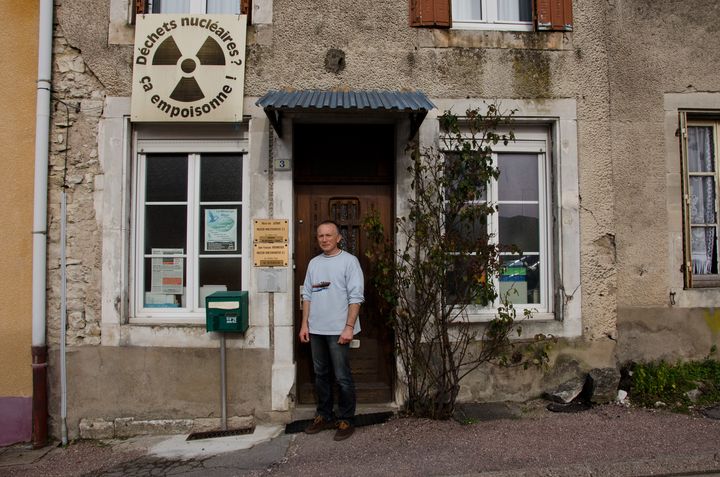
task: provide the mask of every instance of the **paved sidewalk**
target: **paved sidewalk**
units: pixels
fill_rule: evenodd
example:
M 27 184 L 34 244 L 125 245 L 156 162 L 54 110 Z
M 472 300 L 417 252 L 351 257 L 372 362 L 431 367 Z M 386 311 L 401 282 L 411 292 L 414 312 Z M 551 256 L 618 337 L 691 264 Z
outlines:
M 297 434 L 285 435 L 281 426 L 259 426 L 253 435 L 216 438 L 186 442 L 183 436 L 148 437 L 106 442 L 76 442 L 65 448 L 54 447 L 31 451 L 20 446 L 0 449 L 0 476 L 146 476 L 295 476 L 299 475 L 418 476 L 527 477 L 720 475 L 720 420 L 608 405 L 573 414 L 548 412 L 540 402 L 521 405 L 494 404 L 470 409 L 464 422 L 415 419 L 394 419 L 384 424 L 362 427 L 347 441 L 335 442 L 331 430 L 314 435 Z

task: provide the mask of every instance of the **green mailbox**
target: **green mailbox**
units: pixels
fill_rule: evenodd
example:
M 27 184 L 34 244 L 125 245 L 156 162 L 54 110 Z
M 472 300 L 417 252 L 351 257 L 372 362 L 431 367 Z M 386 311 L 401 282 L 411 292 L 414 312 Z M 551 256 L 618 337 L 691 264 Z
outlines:
M 217 291 L 206 297 L 206 330 L 209 332 L 235 332 L 244 333 L 248 328 L 248 291 Z

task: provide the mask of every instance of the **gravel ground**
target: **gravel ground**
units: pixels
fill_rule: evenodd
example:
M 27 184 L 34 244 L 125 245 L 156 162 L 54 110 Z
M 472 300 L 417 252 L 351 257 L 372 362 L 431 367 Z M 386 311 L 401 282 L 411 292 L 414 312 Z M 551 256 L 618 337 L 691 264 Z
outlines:
M 720 471 L 720 420 L 608 405 L 573 414 L 535 412 L 534 417 L 512 420 L 506 419 L 462 425 L 454 421 L 441 422 L 417 419 L 397 419 L 381 425 L 358 429 L 348 442 L 333 442 L 331 432 L 311 436 L 299 434 L 288 451 L 287 462 L 273 469 L 271 475 L 346 475 L 381 476 L 452 475 L 525 469 L 530 469 L 530 475 L 542 468 L 598 469 L 599 475 L 622 473 L 623 464 L 640 461 L 676 461 L 693 456 L 711 456 Z M 664 462 L 660 467 L 665 472 L 683 472 L 689 468 L 670 469 Z M 579 475 L 570 470 L 567 475 Z
M 290 476 L 305 475 L 326 476 L 345 475 L 353 476 L 484 475 L 501 476 L 654 475 L 678 475 L 689 472 L 704 473 L 711 471 L 720 472 L 720 420 L 608 405 L 573 414 L 548 412 L 541 407 L 527 408 L 522 419 L 502 419 L 464 424 L 453 421 L 435 421 L 407 418 L 394 419 L 384 424 L 358 428 L 350 440 L 334 442 L 332 430 L 314 435 L 296 434 L 290 439 L 285 458 L 253 468 L 242 465 L 243 455 L 233 455 L 233 466 L 227 466 L 229 455 L 199 460 L 159 462 L 157 458 L 143 457 L 140 452 L 91 442 L 74 443 L 65 449 L 55 449 L 33 465 L 0 467 L 1 476 L 160 475 L 250 475 Z M 221 458 L 226 462 L 221 471 L 217 465 Z

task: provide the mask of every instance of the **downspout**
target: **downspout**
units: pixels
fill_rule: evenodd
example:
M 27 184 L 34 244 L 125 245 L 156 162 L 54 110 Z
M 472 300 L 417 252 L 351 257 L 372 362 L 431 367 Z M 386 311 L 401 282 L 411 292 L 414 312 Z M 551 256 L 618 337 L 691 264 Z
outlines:
M 32 366 L 33 386 L 32 409 L 32 444 L 34 448 L 44 447 L 47 443 L 48 434 L 47 361 L 46 326 L 46 253 L 47 231 L 47 204 L 48 188 L 50 105 L 52 65 L 53 9 L 53 0 L 39 0 L 39 26 L 35 149 L 33 231 L 32 336 Z

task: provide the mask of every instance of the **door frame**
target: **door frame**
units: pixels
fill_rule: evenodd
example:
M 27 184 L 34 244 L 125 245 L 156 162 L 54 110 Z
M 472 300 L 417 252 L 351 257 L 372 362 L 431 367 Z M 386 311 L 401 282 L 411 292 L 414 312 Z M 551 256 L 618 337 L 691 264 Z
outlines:
M 303 229 L 298 222 L 298 199 L 300 192 L 308 183 L 298 180 L 298 153 L 295 146 L 296 134 L 296 124 L 316 126 L 321 129 L 325 123 L 332 124 L 340 124 L 351 129 L 354 126 L 367 124 L 387 126 L 392 132 L 392 151 L 388 150 L 387 166 L 391 171 L 389 180 L 376 184 L 389 190 L 383 196 L 389 200 L 388 213 L 388 231 L 391 231 L 396 215 L 397 187 L 396 183 L 398 125 L 395 121 L 349 121 L 331 122 L 327 116 L 323 116 L 323 120 L 315 116 L 311 121 L 300 121 L 292 123 L 293 179 L 293 214 L 294 222 L 293 229 L 293 268 L 292 285 L 293 297 L 292 301 L 294 329 L 293 333 L 294 343 L 293 352 L 295 359 L 295 395 L 297 403 L 301 403 L 300 395 L 301 386 L 308 384 L 301 381 L 300 356 L 300 344 L 297 336 L 298 314 L 300 310 L 299 290 L 302 285 L 303 277 L 299 276 L 297 258 L 298 260 L 299 235 Z M 397 382 L 397 359 L 394 349 L 395 345 L 390 326 L 386 325 L 390 332 L 389 337 L 385 343 L 389 346 L 390 356 L 385 364 L 388 370 L 389 398 L 372 402 L 379 403 L 395 402 L 397 398 L 398 387 Z M 315 179 L 314 184 L 321 187 L 341 187 L 345 184 L 331 179 L 327 181 Z M 362 342 L 363 336 L 361 332 L 358 336 Z M 363 183 L 354 182 L 362 187 Z M 363 323 L 361 310 L 361 327 Z M 361 142 L 363 137 L 357 137 Z M 347 183 L 353 183 L 352 178 Z M 382 364 L 378 360 L 376 365 Z M 367 270 L 365 270 L 367 283 Z

